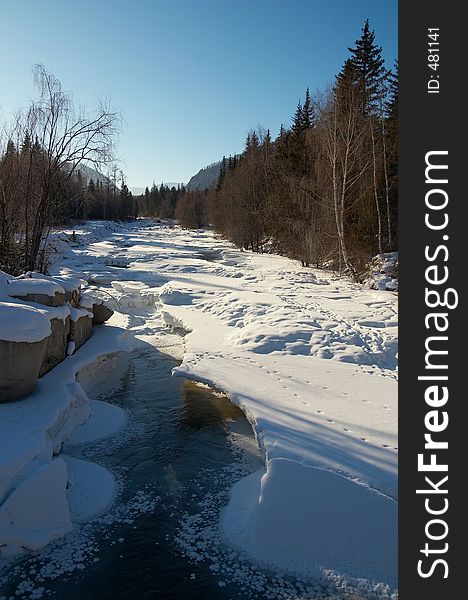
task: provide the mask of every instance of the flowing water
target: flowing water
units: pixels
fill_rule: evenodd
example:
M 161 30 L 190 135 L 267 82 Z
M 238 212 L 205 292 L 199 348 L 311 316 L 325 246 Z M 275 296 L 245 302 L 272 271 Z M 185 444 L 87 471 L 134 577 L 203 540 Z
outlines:
M 218 528 L 220 512 L 227 502 L 229 491 L 236 481 L 264 465 L 250 425 L 241 411 L 224 396 L 206 387 L 171 376 L 171 371 L 178 363 L 175 359 L 152 348 L 133 354 L 128 371 L 120 387 L 108 400 L 122 407 L 131 416 L 126 427 L 113 437 L 84 447 L 65 447 L 67 454 L 103 465 L 113 473 L 118 482 L 118 497 L 106 513 L 75 527 L 68 536 L 51 544 L 34 556 L 30 556 L 10 565 L 9 571 L 0 574 L 0 600 L 49 598 L 59 600 L 178 600 L 281 599 L 285 600 L 346 599 L 358 600 L 364 596 L 318 583 L 304 582 L 262 569 L 223 543 Z
M 112 395 L 112 401 L 132 415 L 127 428 L 109 440 L 84 448 L 70 449 L 75 456 L 102 464 L 116 475 L 119 482 L 118 498 L 108 513 L 78 528 L 77 532 L 54 544 L 36 557 L 22 561 L 13 568 L 0 590 L 0 598 L 12 596 L 28 598 L 51 597 L 70 600 L 100 599 L 186 598 L 225 599 L 244 594 L 238 584 L 224 584 L 213 570 L 213 561 L 198 559 L 191 562 L 185 555 L 195 540 L 183 525 L 185 519 L 200 512 L 200 504 L 207 496 L 212 498 L 212 518 L 219 509 L 215 505 L 223 484 L 228 485 L 262 464 L 252 431 L 242 412 L 224 396 L 204 387 L 171 376 L 171 369 L 178 364 L 176 360 L 153 349 L 135 354 L 120 389 Z

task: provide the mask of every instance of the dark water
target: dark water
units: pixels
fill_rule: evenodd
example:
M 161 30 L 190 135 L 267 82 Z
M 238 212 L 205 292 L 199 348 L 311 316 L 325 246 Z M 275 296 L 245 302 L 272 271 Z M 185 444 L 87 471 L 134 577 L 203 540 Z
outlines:
M 178 362 L 152 349 L 135 355 L 120 390 L 113 394 L 112 401 L 133 415 L 128 429 L 110 440 L 85 449 L 75 448 L 72 453 L 78 457 L 91 459 L 113 471 L 120 481 L 119 495 L 109 517 L 105 516 L 85 526 L 81 533 L 69 536 L 35 558 L 24 561 L 12 569 L 5 585 L 0 587 L 0 596 L 22 598 L 39 597 L 43 586 L 44 596 L 70 600 L 99 599 L 144 599 L 163 598 L 226 599 L 246 596 L 239 585 L 219 583 L 220 579 L 210 568 L 210 561 L 191 562 L 184 555 L 177 541 L 181 521 L 188 514 L 199 512 L 199 501 L 218 488 L 222 470 L 239 461 L 247 451 L 239 452 L 228 442 L 229 424 L 253 438 L 253 433 L 241 411 L 226 398 L 194 383 L 171 377 L 171 370 Z M 67 569 L 59 555 L 84 563 L 71 573 L 56 573 Z M 258 469 L 260 458 L 254 451 L 247 461 Z M 238 471 L 237 478 L 251 469 L 244 464 Z M 52 573 L 52 578 L 37 577 L 38 573 Z M 33 584 L 20 584 L 25 577 Z M 50 565 L 58 565 L 55 571 Z
M 118 495 L 113 505 L 106 513 L 78 526 L 66 537 L 48 546 L 39 553 L 12 564 L 7 572 L 0 573 L 0 600 L 51 598 L 61 600 L 144 600 L 162 599 L 227 600 L 233 599 L 282 600 L 391 600 L 386 590 L 362 594 L 349 587 L 337 589 L 334 584 L 299 580 L 263 569 L 225 545 L 219 534 L 218 525 L 220 512 L 227 502 L 229 490 L 236 481 L 263 465 L 250 425 L 241 411 L 225 397 L 210 390 L 171 376 L 171 369 L 178 364 L 176 360 L 153 349 L 134 354 L 121 387 L 109 400 L 125 409 L 131 416 L 128 425 L 114 437 L 85 447 L 65 448 L 67 454 L 101 464 L 114 473 L 119 485 Z

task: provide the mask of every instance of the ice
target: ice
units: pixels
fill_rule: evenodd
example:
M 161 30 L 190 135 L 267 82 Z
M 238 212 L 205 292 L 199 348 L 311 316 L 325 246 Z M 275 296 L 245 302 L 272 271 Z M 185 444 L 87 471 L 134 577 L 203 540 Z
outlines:
M 332 471 L 305 466 L 297 462 L 284 459 L 273 459 L 268 462 L 268 472 L 261 470 L 240 481 L 232 490 L 229 504 L 225 511 L 222 525 L 225 536 L 236 546 L 252 557 L 259 559 L 268 566 L 316 577 L 320 575 L 318 565 L 360 578 L 369 578 L 396 586 L 397 560 L 397 502 L 383 495 L 373 492 Z
M 90 400 L 89 406 L 90 408 L 90 417 L 85 423 L 77 427 L 67 441 L 68 444 L 88 444 L 93 442 L 113 435 L 125 425 L 127 418 L 127 414 L 120 407 L 98 400 Z

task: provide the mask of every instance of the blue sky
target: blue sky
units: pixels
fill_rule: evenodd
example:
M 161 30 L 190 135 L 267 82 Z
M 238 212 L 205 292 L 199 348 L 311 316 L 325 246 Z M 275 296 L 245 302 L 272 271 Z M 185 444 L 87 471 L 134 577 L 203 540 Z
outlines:
M 397 56 L 397 0 L 109 0 L 0 0 L 0 121 L 6 120 L 15 108 L 26 105 L 34 93 L 31 70 L 33 64 L 42 63 L 60 79 L 64 88 L 72 91 L 76 100 L 91 109 L 97 98 L 109 98 L 126 120 L 119 146 L 119 156 L 130 186 L 142 186 L 161 181 L 186 181 L 203 166 L 242 149 L 247 131 L 258 124 L 277 132 L 281 123 L 289 124 L 298 100 L 308 85 L 311 90 L 325 87 L 339 70 L 348 53 L 347 49 L 359 36 L 364 20 L 368 17 L 390 67 Z

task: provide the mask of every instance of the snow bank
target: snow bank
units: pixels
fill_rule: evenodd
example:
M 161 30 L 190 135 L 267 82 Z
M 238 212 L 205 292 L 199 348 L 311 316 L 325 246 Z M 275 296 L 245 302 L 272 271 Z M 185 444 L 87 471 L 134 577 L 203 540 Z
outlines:
M 173 263 L 174 278 L 160 289 L 161 316 L 168 325 L 186 330 L 184 361 L 173 374 L 204 382 L 224 391 L 245 412 L 253 427 L 265 457 L 266 471 L 236 485 L 224 514 L 222 526 L 226 541 L 262 563 L 309 578 L 319 571 L 332 570 L 354 579 L 363 577 L 396 586 L 397 477 L 397 395 L 396 372 L 397 333 L 396 298 L 388 292 L 370 291 L 348 280 L 300 268 L 287 258 L 231 252 L 227 263 L 223 254 L 222 265 L 211 262 L 203 269 Z
M 373 492 L 332 471 L 308 467 L 286 459 L 269 460 L 267 474 L 262 470 L 243 479 L 232 488 L 229 505 L 223 513 L 222 524 L 223 533 L 232 544 L 254 558 L 262 560 L 266 565 L 313 577 L 320 575 L 319 566 L 356 577 L 382 581 L 396 587 L 397 559 L 397 502 L 383 495 Z
M 46 280 L 55 282 L 60 286 L 67 292 L 72 292 L 80 290 L 82 285 L 85 285 L 85 281 L 68 275 L 60 276 L 54 276 L 53 278 L 49 276 L 34 272 L 29 272 L 24 275 L 25 278 L 38 279 Z
M 67 476 L 66 464 L 60 458 L 50 461 L 37 469 L 16 487 L 0 508 L 0 552 L 6 545 L 9 553 L 22 548 L 36 550 L 66 533 L 72 528 L 66 496 Z
M 375 256 L 370 263 L 368 269 L 368 274 L 365 280 L 365 285 L 372 289 L 392 291 L 398 291 L 398 252 L 394 252 L 390 253 L 386 253 Z

